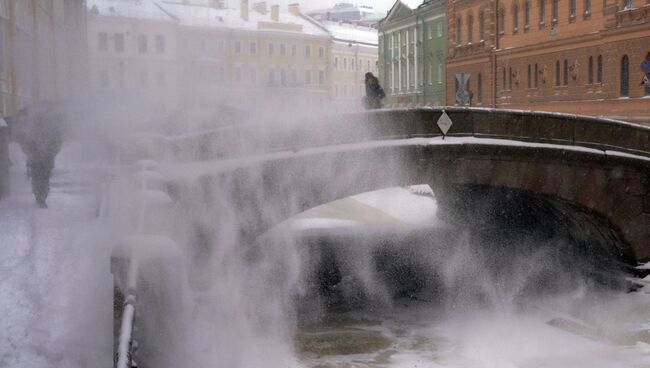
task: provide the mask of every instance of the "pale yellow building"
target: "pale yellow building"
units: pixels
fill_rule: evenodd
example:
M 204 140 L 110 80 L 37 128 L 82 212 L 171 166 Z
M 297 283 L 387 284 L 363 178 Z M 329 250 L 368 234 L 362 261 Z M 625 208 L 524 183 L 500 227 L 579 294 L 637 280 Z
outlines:
M 78 97 L 84 84 L 86 72 L 85 65 L 85 49 L 86 23 L 85 0 L 0 0 L 0 117 L 13 115 L 21 109 L 36 101 L 47 100 L 66 100 Z

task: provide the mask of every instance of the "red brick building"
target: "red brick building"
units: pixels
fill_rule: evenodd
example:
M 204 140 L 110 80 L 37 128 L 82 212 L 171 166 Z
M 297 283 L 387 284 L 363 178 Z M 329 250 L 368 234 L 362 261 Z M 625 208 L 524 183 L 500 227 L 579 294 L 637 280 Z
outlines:
M 472 104 L 478 106 L 565 112 L 618 118 L 630 121 L 650 123 L 650 99 L 641 83 L 643 75 L 639 67 L 650 49 L 650 0 L 451 0 L 448 4 L 449 47 L 446 72 L 447 84 L 446 99 L 452 103 L 456 100 L 456 74 L 466 73 L 470 74 L 469 88 L 473 95 Z

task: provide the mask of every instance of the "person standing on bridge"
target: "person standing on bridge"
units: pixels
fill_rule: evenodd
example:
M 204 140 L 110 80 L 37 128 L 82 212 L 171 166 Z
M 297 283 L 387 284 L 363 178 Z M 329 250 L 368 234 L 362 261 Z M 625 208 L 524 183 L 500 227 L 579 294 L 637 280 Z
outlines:
M 365 108 L 369 110 L 374 109 L 378 109 L 382 108 L 382 101 L 385 97 L 385 93 L 382 87 L 380 86 L 379 81 L 372 73 L 368 72 L 365 76 L 365 83 L 366 95 L 364 100 Z

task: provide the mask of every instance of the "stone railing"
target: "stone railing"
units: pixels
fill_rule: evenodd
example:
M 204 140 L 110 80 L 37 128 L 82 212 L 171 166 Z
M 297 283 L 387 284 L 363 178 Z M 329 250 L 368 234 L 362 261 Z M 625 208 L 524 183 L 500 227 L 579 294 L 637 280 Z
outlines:
M 181 161 L 200 161 L 236 157 L 259 153 L 309 148 L 368 141 L 441 136 L 442 133 L 436 124 L 444 110 L 454 122 L 446 135 L 460 137 L 467 136 L 529 142 L 577 146 L 616 151 L 650 158 L 650 127 L 613 120 L 568 114 L 511 110 L 453 107 L 431 108 L 379 110 L 365 113 L 319 117 L 286 131 L 282 130 L 285 124 L 267 124 L 269 132 L 259 133 L 259 128 L 246 125 L 179 138 L 160 140 L 158 148 L 166 151 L 167 157 Z

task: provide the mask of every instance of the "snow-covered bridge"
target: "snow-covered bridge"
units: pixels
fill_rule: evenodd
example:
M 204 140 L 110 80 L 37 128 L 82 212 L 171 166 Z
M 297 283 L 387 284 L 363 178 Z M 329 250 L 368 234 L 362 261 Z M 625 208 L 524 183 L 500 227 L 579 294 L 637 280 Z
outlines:
M 614 245 L 621 256 L 632 262 L 650 259 L 650 128 L 617 121 L 572 115 L 517 111 L 463 108 L 387 110 L 312 121 L 288 133 L 269 130 L 262 139 L 246 130 L 260 127 L 232 127 L 213 132 L 158 142 L 159 154 L 177 161 L 164 167 L 165 173 L 171 180 L 174 193 L 180 201 L 196 197 L 196 187 L 200 187 L 202 206 L 213 206 L 225 197 L 236 198 L 235 209 L 246 220 L 243 233 L 253 238 L 280 221 L 315 206 L 361 192 L 401 185 L 429 183 L 443 205 L 460 204 L 467 192 L 492 188 L 524 193 L 535 199 L 525 205 L 527 212 L 536 213 L 540 222 L 560 228 L 567 222 L 580 223 L 585 232 L 601 238 L 603 244 Z M 437 123 L 444 111 L 453 123 L 444 137 Z M 260 211 L 260 203 L 273 210 Z

